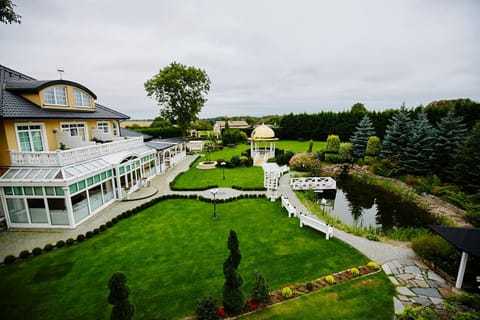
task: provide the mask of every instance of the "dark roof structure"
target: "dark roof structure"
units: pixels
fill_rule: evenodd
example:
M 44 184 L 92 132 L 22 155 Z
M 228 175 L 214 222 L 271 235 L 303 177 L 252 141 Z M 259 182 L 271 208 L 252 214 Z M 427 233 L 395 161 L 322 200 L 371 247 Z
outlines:
M 153 139 L 153 137 L 147 134 L 146 134 L 125 128 L 120 128 L 120 135 L 123 137 L 140 137 L 142 136 L 145 142 Z
M 173 146 L 184 142 L 185 140 L 181 138 L 168 138 L 164 139 L 155 139 L 144 143 L 146 145 L 159 151 L 167 149 Z
M 22 93 L 35 93 L 48 86 L 58 84 L 63 84 L 75 86 L 85 91 L 96 99 L 96 95 L 89 89 L 78 83 L 66 80 L 46 80 L 40 81 L 4 66 L 0 65 L 0 118 L 29 119 L 116 119 L 120 120 L 129 119 L 129 116 L 97 103 L 94 103 L 96 107 L 94 111 L 88 110 L 84 111 L 78 110 L 60 110 L 44 109 L 27 100 L 20 95 Z
M 436 233 L 460 250 L 468 253 L 477 257 L 480 257 L 480 228 L 464 228 L 456 227 L 434 226 L 433 225 L 429 227 Z

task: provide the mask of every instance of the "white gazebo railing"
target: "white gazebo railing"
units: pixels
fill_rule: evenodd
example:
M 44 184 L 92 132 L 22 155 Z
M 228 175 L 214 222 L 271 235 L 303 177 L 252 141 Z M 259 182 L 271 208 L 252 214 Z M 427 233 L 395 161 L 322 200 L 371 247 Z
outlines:
M 336 182 L 333 178 L 329 177 L 306 177 L 302 178 L 290 178 L 290 185 L 292 190 L 307 190 L 311 189 L 315 190 L 319 190 L 336 189 Z
M 108 143 L 94 145 L 67 150 L 48 151 L 38 152 L 22 152 L 10 151 L 11 166 L 60 166 L 72 164 L 78 162 L 83 161 L 113 153 L 120 151 L 132 149 L 132 148 L 143 145 L 143 137 L 137 137 L 135 138 L 124 139 Z

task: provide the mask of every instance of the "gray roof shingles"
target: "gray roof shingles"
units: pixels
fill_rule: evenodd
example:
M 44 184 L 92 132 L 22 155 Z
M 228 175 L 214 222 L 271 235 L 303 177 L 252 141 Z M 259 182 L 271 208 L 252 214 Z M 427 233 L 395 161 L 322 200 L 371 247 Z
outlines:
M 26 92 L 30 90 L 38 90 L 47 85 L 58 83 L 67 83 L 81 88 L 90 93 L 94 96 L 90 90 L 79 84 L 67 80 L 38 81 L 28 76 L 8 68 L 0 65 L 0 86 L 1 90 L 0 97 L 0 118 L 30 119 L 115 119 L 119 120 L 128 119 L 129 116 L 104 106 L 100 104 L 96 103 L 95 111 L 83 111 L 61 110 L 43 109 L 29 101 L 18 95 L 14 92 Z

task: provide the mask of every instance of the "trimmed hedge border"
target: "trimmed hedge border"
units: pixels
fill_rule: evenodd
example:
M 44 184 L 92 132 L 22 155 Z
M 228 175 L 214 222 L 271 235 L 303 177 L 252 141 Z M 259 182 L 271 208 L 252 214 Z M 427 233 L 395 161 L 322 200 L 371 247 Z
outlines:
M 213 199 L 208 198 L 195 194 L 167 194 L 153 199 L 138 206 L 125 211 L 91 231 L 86 232 L 86 234 L 78 234 L 76 238 L 69 238 L 65 241 L 61 240 L 57 241 L 56 245 L 50 244 L 46 244 L 43 250 L 39 247 L 34 248 L 32 251 L 26 250 L 21 251 L 18 258 L 13 255 L 7 255 L 0 264 L 6 265 L 15 263 L 16 259 L 24 260 L 32 256 L 40 255 L 43 251 L 47 252 L 52 250 L 55 248 L 64 248 L 84 241 L 107 230 L 107 229 L 112 227 L 121 220 L 136 214 L 164 200 L 177 199 L 189 199 L 198 200 L 203 202 L 212 203 Z M 242 199 L 253 198 L 266 198 L 266 195 L 261 193 L 244 194 L 224 199 L 215 199 L 216 203 L 226 203 Z M 248 190 L 259 191 L 258 188 L 246 189 L 239 189 L 242 190 Z M 217 186 L 209 186 L 206 190 L 212 188 L 219 187 Z M 265 190 L 263 187 L 261 190 Z

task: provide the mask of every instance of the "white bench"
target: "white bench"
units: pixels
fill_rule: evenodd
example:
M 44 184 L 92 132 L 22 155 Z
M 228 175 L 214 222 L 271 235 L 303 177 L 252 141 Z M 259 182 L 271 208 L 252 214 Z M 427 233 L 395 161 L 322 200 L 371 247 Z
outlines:
M 322 232 L 325 233 L 325 237 L 328 241 L 330 239 L 329 238 L 333 237 L 333 226 L 327 224 L 318 220 L 313 218 L 306 215 L 300 214 L 298 216 L 300 220 L 300 227 L 302 227 L 305 225 Z
M 297 211 L 295 207 L 291 204 L 287 197 L 286 197 L 282 195 L 281 198 L 281 203 L 282 207 L 286 209 L 288 214 L 289 218 L 293 216 L 297 216 Z

